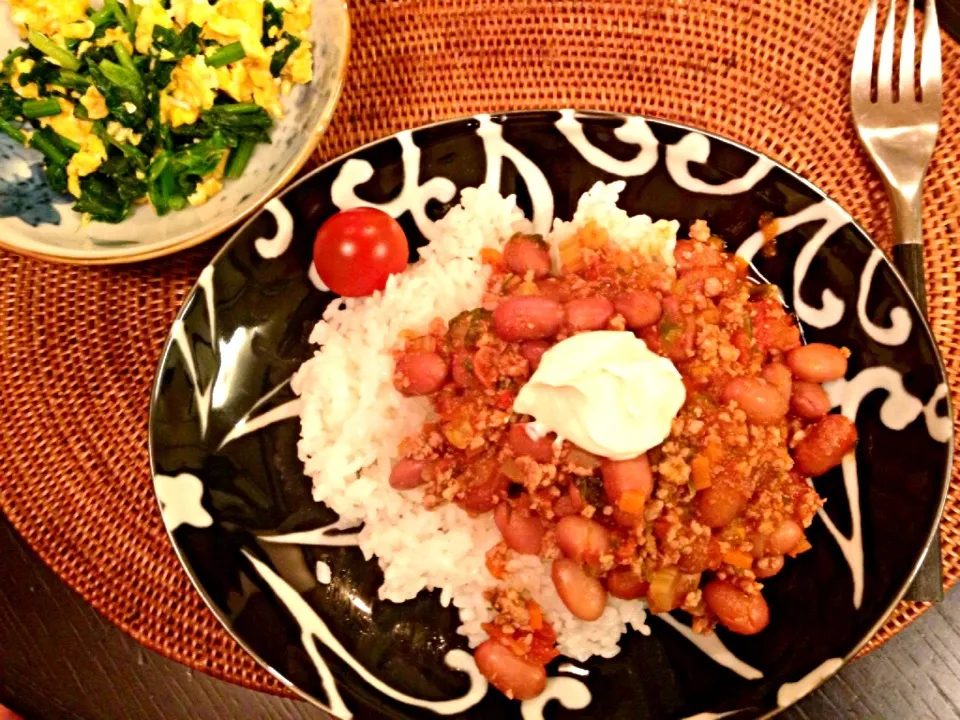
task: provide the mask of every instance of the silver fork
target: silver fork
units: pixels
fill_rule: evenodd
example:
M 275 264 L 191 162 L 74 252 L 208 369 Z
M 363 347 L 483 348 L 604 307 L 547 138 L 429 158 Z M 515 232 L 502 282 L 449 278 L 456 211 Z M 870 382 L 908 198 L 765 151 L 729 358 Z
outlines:
M 894 97 L 893 72 L 895 41 L 896 0 L 891 0 L 885 23 L 876 70 L 876 100 L 872 96 L 871 82 L 874 71 L 874 46 L 877 24 L 877 0 L 871 0 L 857 41 L 851 77 L 851 101 L 854 123 L 860 140 L 880 172 L 893 207 L 894 225 L 894 261 L 923 314 L 927 312 L 923 265 L 921 188 L 933 152 L 940 123 L 942 97 L 940 40 L 934 0 L 926 0 L 920 64 L 920 100 L 916 98 L 915 75 L 915 38 L 913 0 L 909 0 L 901 46 L 898 94 Z M 942 600 L 942 577 L 939 535 L 935 535 L 908 593 L 909 599 L 931 601 Z

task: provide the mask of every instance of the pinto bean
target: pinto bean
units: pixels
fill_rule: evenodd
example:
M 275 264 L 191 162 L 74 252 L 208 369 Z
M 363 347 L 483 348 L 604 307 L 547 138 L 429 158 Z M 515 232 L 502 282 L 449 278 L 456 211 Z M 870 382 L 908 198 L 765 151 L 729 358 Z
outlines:
M 645 582 L 638 574 L 631 569 L 626 567 L 612 569 L 606 576 L 606 584 L 609 594 L 617 598 L 628 600 L 644 597 L 649 589 L 649 583 Z
M 716 615 L 721 624 L 734 632 L 745 635 L 753 635 L 764 629 L 769 623 L 769 607 L 761 594 L 749 595 L 727 581 L 714 579 L 703 588 L 703 597 L 708 609 Z
M 828 344 L 820 343 L 813 343 L 792 349 L 787 355 L 787 363 L 791 371 L 796 378 L 809 382 L 823 383 L 841 378 L 846 374 L 848 363 L 847 359 L 839 348 Z
M 543 355 L 550 347 L 550 343 L 543 341 L 525 341 L 520 346 L 520 354 L 529 362 L 531 370 L 536 370 L 539 366 Z
M 799 545 L 804 537 L 804 532 L 802 527 L 795 521 L 788 519 L 782 522 L 767 539 L 765 546 L 765 552 L 769 552 L 775 554 L 780 555 L 788 553 Z
M 402 394 L 410 396 L 430 394 L 440 389 L 446 379 L 448 371 L 447 363 L 442 356 L 434 352 L 414 351 L 401 353 L 396 360 L 394 379 L 394 385 Z
M 777 388 L 783 397 L 789 400 L 792 390 L 793 383 L 791 372 L 785 364 L 776 362 L 771 362 L 762 369 L 761 374 L 762 378 Z
M 600 581 L 588 575 L 577 561 L 567 558 L 561 558 L 554 561 L 551 574 L 553 582 L 561 599 L 574 616 L 586 621 L 592 621 L 597 619 L 601 616 L 606 605 L 607 593 Z
M 544 535 L 544 527 L 538 515 L 529 509 L 511 508 L 507 503 L 500 503 L 494 511 L 494 520 L 508 546 L 520 554 L 539 555 Z
M 789 410 L 788 400 L 776 386 L 760 378 L 735 377 L 728 382 L 722 393 L 722 399 L 724 403 L 735 401 L 747 416 L 749 421 L 760 424 L 773 424 L 783 419 Z
M 570 300 L 564 306 L 566 320 L 571 329 L 577 332 L 598 330 L 606 327 L 607 323 L 614 313 L 614 306 L 608 299 L 598 296 Z
M 610 538 L 609 531 L 602 525 L 597 522 L 578 515 L 561 518 L 556 527 L 556 541 L 559 548 L 566 556 L 575 560 L 579 563 L 584 562 L 595 567 L 599 566 L 601 557 L 609 553 L 610 549 Z
M 557 301 L 541 296 L 513 296 L 502 301 L 494 311 L 493 322 L 495 333 L 502 339 L 509 342 L 520 342 L 526 340 L 540 340 L 552 337 L 557 333 L 564 319 L 563 307 Z
M 631 291 L 617 296 L 613 302 L 615 311 L 624 317 L 627 328 L 634 330 L 649 326 L 658 322 L 662 313 L 662 308 L 660 300 L 655 293 L 648 291 Z
M 477 667 L 490 683 L 508 697 L 518 700 L 529 700 L 539 695 L 546 688 L 547 674 L 544 666 L 532 663 L 518 656 L 500 642 L 491 639 L 480 644 L 473 653 Z
M 508 442 L 511 448 L 517 456 L 528 456 L 538 462 L 545 463 L 551 461 L 553 457 L 553 439 L 548 436 L 535 440 L 527 433 L 528 425 L 523 423 L 514 423 L 508 432 Z
M 744 495 L 733 488 L 718 483 L 697 493 L 696 498 L 697 509 L 700 520 L 706 525 L 712 528 L 719 528 L 727 525 L 739 515 L 746 507 L 748 500 Z
M 423 480 L 423 472 L 427 464 L 426 461 L 407 458 L 402 458 L 394 464 L 389 477 L 389 483 L 392 488 L 399 490 L 406 490 L 414 488 L 421 484 Z
M 548 245 L 538 236 L 515 234 L 506 244 L 503 251 L 504 262 L 512 273 L 523 276 L 528 272 L 532 272 L 535 279 L 545 277 L 551 272 L 551 262 Z
M 795 469 L 803 475 L 812 476 L 819 476 L 840 464 L 845 454 L 852 450 L 857 440 L 857 431 L 855 426 L 847 417 L 832 414 L 825 416 L 807 430 L 805 436 L 794 448 Z
M 648 457 L 644 454 L 632 459 L 623 461 L 604 460 L 601 466 L 605 492 L 607 496 L 614 505 L 618 505 L 626 492 L 638 492 L 649 498 L 653 491 L 653 477 Z
M 791 399 L 791 407 L 797 416 L 807 419 L 819 419 L 828 413 L 831 408 L 831 403 L 826 392 L 819 383 L 798 381 L 793 384 Z

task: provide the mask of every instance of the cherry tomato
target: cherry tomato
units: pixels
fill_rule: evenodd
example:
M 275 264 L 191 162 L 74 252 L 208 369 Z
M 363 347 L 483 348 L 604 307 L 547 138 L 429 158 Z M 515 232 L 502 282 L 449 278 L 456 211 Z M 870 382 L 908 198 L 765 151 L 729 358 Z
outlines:
M 320 279 L 333 291 L 343 296 L 356 297 L 368 295 L 385 287 L 389 275 L 402 272 L 406 268 L 408 260 L 408 243 L 401 226 L 385 212 L 374 208 L 361 207 L 341 211 L 327 219 L 317 232 L 313 253 L 313 261 Z

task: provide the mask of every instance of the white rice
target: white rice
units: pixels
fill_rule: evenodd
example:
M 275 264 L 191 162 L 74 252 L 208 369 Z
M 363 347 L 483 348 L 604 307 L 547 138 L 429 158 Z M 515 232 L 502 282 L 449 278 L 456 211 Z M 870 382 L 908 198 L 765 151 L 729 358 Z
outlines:
M 459 630 L 473 648 L 487 637 L 481 626 L 493 616 L 482 594 L 497 583 L 485 568 L 485 552 L 502 539 L 490 514 L 474 519 L 453 503 L 428 511 L 421 505 L 422 491 L 397 492 L 387 482 L 401 440 L 419 431 L 431 408 L 428 399 L 403 397 L 392 385 L 393 361 L 390 352 L 402 330 L 423 331 L 436 316 L 446 320 L 480 304 L 489 271 L 478 259 L 482 248 L 499 248 L 514 232 L 530 228 L 512 197 L 504 198 L 491 187 L 464 189 L 460 203 L 438 224 L 439 238 L 421 250 L 421 261 L 400 275 L 391 276 L 384 291 L 365 298 L 336 300 L 327 309 L 309 338 L 321 348 L 300 368 L 291 385 L 302 398 L 300 456 L 313 483 L 313 496 L 348 521 L 365 524 L 359 536 L 359 547 L 367 558 L 376 557 L 384 575 L 380 598 L 403 603 L 424 590 L 441 590 L 441 603 L 458 607 L 462 624 Z M 561 602 L 550 578 L 550 564 L 532 556 L 517 556 L 509 562 L 504 583 L 529 590 L 558 634 L 560 652 L 579 661 L 594 655 L 610 658 L 619 652 L 618 639 L 629 625 L 647 634 L 642 603 L 611 600 L 600 619 L 589 623 L 576 619 Z M 615 205 L 624 183 L 596 184 L 582 199 L 572 222 L 557 221 L 550 239 L 554 244 L 591 220 L 608 229 L 616 242 L 671 259 L 678 223 L 652 220 L 645 216 L 630 217 Z

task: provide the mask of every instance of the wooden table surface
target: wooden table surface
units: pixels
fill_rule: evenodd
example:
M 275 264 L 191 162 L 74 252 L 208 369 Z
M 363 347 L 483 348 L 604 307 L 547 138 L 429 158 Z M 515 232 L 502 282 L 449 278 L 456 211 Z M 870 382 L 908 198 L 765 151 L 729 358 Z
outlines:
M 0 513 L 0 702 L 31 720 L 66 719 L 77 720 L 223 720 L 229 718 L 248 720 L 303 720 L 323 717 L 323 713 L 309 704 L 260 693 L 206 676 L 147 650 L 99 615 L 38 559 Z M 960 718 L 960 593 L 958 589 L 901 634 L 863 659 L 851 663 L 812 695 L 780 716 L 785 719 L 944 720 Z M 937 0 L 941 26 L 960 39 L 960 0 Z
M 29 720 L 226 720 L 302 720 L 322 718 L 324 713 L 306 703 L 262 694 L 193 671 L 144 648 L 98 614 L 41 563 L 0 514 L 0 701 Z M 849 665 L 816 692 L 780 717 L 791 720 L 844 718 L 898 720 L 946 720 L 960 717 L 960 591 L 948 594 L 946 600 L 877 651 Z

